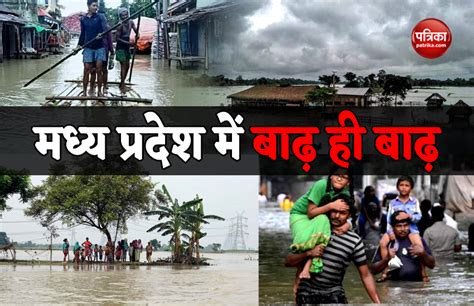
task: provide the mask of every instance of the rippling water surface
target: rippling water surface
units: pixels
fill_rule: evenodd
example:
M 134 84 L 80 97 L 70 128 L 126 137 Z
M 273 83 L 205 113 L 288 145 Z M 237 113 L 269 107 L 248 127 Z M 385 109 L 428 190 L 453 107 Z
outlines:
M 169 67 L 167 63 L 160 60 L 153 60 L 150 55 L 137 55 L 132 78 L 133 88 L 143 98 L 153 99 L 153 106 L 217 106 L 229 104 L 227 96 L 247 88 L 243 86 L 221 87 L 220 86 L 202 87 L 191 86 L 190 78 L 199 77 L 204 71 L 192 70 L 180 70 L 173 67 Z M 63 81 L 82 79 L 82 71 L 83 67 L 81 54 L 74 56 L 27 87 L 23 89 L 23 85 L 40 73 L 50 67 L 71 52 L 71 48 L 66 48 L 64 55 L 54 55 L 41 59 L 17 59 L 6 60 L 0 64 L 0 106 L 38 106 L 43 103 L 45 96 L 58 95 L 72 85 Z M 119 66 L 116 61 L 115 69 L 109 71 L 109 81 L 119 81 Z M 210 76 L 218 73 L 210 71 Z M 77 44 L 73 40 L 72 45 Z
M 258 262 L 246 260 L 250 255 L 256 258 L 256 254 L 226 254 L 204 254 L 212 265 L 200 267 L 142 266 L 133 266 L 84 264 L 79 266 L 67 265 L 20 265 L 0 264 L 0 295 L 2 304 L 20 303 L 24 304 L 39 303 L 43 304 L 58 303 L 115 303 L 119 302 L 130 303 L 197 304 L 201 305 L 214 304 L 232 304 L 255 305 L 258 301 Z M 29 258 L 23 251 L 18 251 L 20 258 Z M 170 253 L 159 253 L 154 256 L 168 256 Z M 53 258 L 57 259 L 60 253 L 56 252 Z M 42 253 L 40 259 L 50 255 Z

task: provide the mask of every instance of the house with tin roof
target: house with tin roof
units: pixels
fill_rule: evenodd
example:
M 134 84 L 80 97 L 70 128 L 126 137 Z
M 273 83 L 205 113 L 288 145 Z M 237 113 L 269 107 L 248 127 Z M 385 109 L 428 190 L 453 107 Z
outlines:
M 232 105 L 261 106 L 308 106 L 310 102 L 307 97 L 308 92 L 320 87 L 317 85 L 258 85 L 242 91 L 228 96 L 231 101 Z M 325 103 L 326 106 L 369 106 L 368 100 L 372 92 L 371 88 L 338 88 L 336 94 Z
M 369 97 L 373 94 L 372 89 L 368 87 L 360 88 L 349 88 L 346 87 L 342 88 L 338 88 L 335 96 L 333 101 L 329 101 L 327 105 L 340 106 L 357 106 L 362 107 L 369 106 Z

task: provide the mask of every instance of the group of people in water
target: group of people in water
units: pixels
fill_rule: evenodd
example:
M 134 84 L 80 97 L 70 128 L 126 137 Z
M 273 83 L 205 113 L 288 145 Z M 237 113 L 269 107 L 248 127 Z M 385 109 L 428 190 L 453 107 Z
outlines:
M 423 212 L 419 201 L 413 196 L 414 180 L 409 176 L 400 176 L 395 184 L 399 195 L 390 200 L 386 216 L 381 214 L 380 203 L 375 195 L 375 189 L 369 185 L 365 190 L 365 195 L 361 202 L 359 217 L 356 216 L 358 210 L 355 204 L 352 169 L 334 167 L 327 178 L 315 182 L 308 192 L 297 200 L 290 211 L 290 226 L 293 242 L 290 248 L 291 253 L 286 257 L 286 266 L 298 268 L 294 284 L 295 301 L 299 304 L 348 303 L 342 285 L 348 263 L 352 261 L 357 268 L 367 293 L 373 302 L 380 303 L 375 284 L 374 276 L 382 271 L 382 275 L 378 280 L 430 281 L 425 268 L 435 268 L 435 258 L 450 256 L 461 249 L 457 231 L 444 224 L 444 208 L 439 205 L 431 208 L 430 201 L 423 201 Z M 363 239 L 372 232 L 377 229 L 378 248 L 371 263 L 368 261 Z M 384 233 L 380 236 L 381 223 L 385 223 Z
M 109 239 L 105 246 L 94 244 L 86 237 L 85 241 L 80 245 L 78 241 L 73 245 L 72 250 L 67 238 L 63 239 L 62 250 L 64 256 L 63 261 L 68 262 L 71 248 L 73 255 L 73 262 L 77 264 L 86 262 L 89 263 L 99 263 L 103 262 L 107 263 L 120 262 L 127 262 L 127 255 L 129 262 L 140 262 L 141 254 L 144 250 L 146 253 L 146 259 L 148 263 L 152 262 L 153 245 L 150 242 L 144 247 L 140 239 L 128 243 L 127 239 L 118 241 L 116 245 Z

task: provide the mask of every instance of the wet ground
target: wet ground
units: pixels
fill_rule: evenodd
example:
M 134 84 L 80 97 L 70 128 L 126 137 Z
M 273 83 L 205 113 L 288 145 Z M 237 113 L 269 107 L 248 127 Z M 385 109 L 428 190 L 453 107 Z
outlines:
M 429 271 L 430 282 L 426 284 L 419 282 L 397 282 L 389 281 L 377 284 L 377 290 L 383 303 L 394 304 L 419 304 L 436 303 L 450 305 L 456 303 L 474 303 L 474 256 L 464 252 L 453 260 L 443 261 L 438 260 L 435 268 Z M 283 266 L 284 259 L 288 253 L 287 249 L 291 242 L 288 224 L 288 213 L 282 212 L 275 208 L 261 208 L 259 218 L 260 229 L 259 238 L 259 300 L 261 304 L 288 303 L 293 302 L 292 286 L 296 270 L 292 268 L 287 268 Z M 345 274 L 344 286 L 349 303 L 367 303 L 371 302 L 364 289 L 355 266 L 351 265 Z

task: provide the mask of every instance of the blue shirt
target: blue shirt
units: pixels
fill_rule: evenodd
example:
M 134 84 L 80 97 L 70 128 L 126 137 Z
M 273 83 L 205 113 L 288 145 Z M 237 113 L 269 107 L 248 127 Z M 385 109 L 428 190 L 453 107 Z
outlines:
M 104 47 L 103 39 L 95 39 L 97 35 L 107 30 L 107 23 L 106 19 L 104 15 L 95 13 L 90 16 L 88 15 L 83 16 L 80 21 L 81 28 L 81 32 L 78 45 L 82 46 L 93 39 L 94 41 L 87 46 L 87 48 L 94 49 L 99 49 Z
M 412 225 L 417 223 L 421 218 L 421 211 L 419 203 L 417 199 L 411 196 L 405 204 L 397 197 L 390 202 L 387 215 L 387 233 L 394 233 L 390 224 L 391 216 L 394 212 L 399 211 L 403 211 L 411 215 L 412 215 Z
M 400 269 L 397 269 L 390 272 L 389 278 L 390 280 L 411 281 L 423 281 L 421 272 L 420 259 L 417 257 L 412 257 L 408 252 L 408 248 L 412 245 L 408 237 L 402 239 L 400 238 L 397 239 L 398 245 L 398 249 L 396 253 L 397 256 L 401 261 L 403 265 Z M 424 239 L 422 239 L 423 247 L 426 253 L 431 256 L 431 251 Z M 376 262 L 381 260 L 380 250 L 378 250 L 374 261 Z

